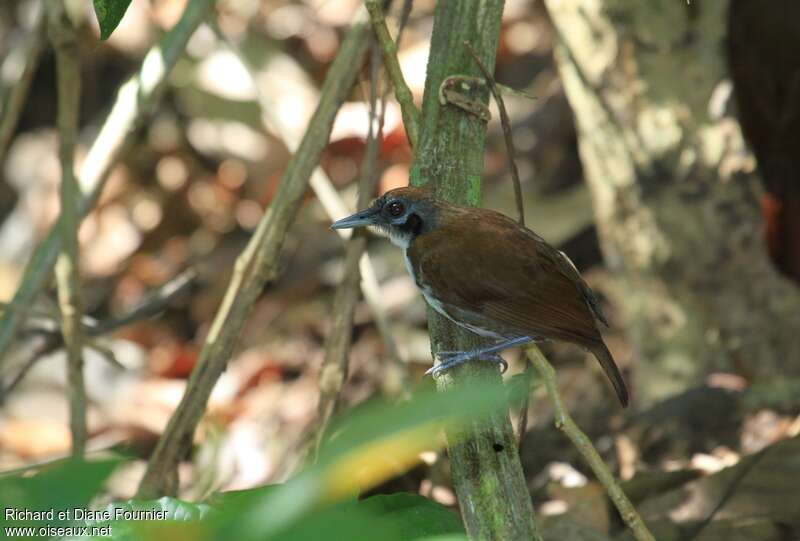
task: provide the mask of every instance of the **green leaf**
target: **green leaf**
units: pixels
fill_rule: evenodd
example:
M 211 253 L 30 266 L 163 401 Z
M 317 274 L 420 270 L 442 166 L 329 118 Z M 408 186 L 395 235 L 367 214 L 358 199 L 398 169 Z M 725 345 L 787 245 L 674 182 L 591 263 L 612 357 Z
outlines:
M 12 507 L 17 510 L 25 511 L 44 512 L 44 517 L 32 516 L 18 520 L 12 518 L 6 519 L 6 510 L 0 516 L 0 527 L 66 527 L 74 523 L 73 513 L 75 509 L 84 509 L 111 473 L 121 463 L 120 459 L 93 461 L 74 460 L 70 459 L 56 462 L 42 467 L 33 468 L 0 477 L 0 500 L 6 508 Z
M 68 541 L 85 541 L 102 539 L 116 541 L 134 541 L 153 538 L 152 533 L 175 527 L 181 523 L 197 522 L 213 513 L 213 509 L 207 504 L 187 502 L 169 497 L 163 497 L 157 500 L 130 500 L 123 502 L 113 502 L 104 508 L 91 513 L 89 518 L 80 523 L 88 528 L 85 535 L 71 537 Z
M 444 535 L 438 535 L 430 537 L 421 538 L 417 541 L 470 541 L 466 534 L 446 534 Z
M 271 485 L 264 485 L 250 489 L 230 491 L 218 492 L 211 495 L 205 502 L 212 507 L 217 508 L 223 511 L 240 508 L 245 504 L 252 502 L 255 498 L 262 497 L 276 490 L 280 489 L 281 484 L 275 484 Z
M 359 508 L 393 523 L 400 533 L 402 539 L 418 539 L 426 537 L 465 533 L 463 525 L 458 515 L 437 502 L 416 494 L 402 493 L 372 496 L 358 503 Z
M 351 500 L 318 510 L 275 535 L 269 537 L 269 541 L 315 541 L 328 538 L 345 539 L 349 541 L 373 541 L 379 537 L 382 541 L 411 541 L 438 536 L 464 535 L 464 530 L 458 515 L 437 503 L 418 495 L 398 493 L 398 494 L 373 496 L 362 501 Z M 268 515 L 262 518 L 268 521 Z M 456 538 L 460 541 L 464 537 Z
M 403 527 L 385 513 L 380 515 L 370 512 L 369 504 L 363 508 L 351 499 L 357 494 L 403 472 L 416 465 L 421 451 L 439 449 L 444 445 L 443 429 L 449 429 L 453 438 L 462 426 L 492 413 L 507 410 L 509 399 L 518 399 L 513 390 L 509 391 L 500 385 L 478 382 L 455 386 L 446 392 L 424 391 L 404 402 L 373 401 L 358 408 L 334 422 L 329 431 L 330 436 L 321 447 L 317 463 L 285 483 L 267 490 L 261 495 L 240 500 L 237 513 L 222 513 L 218 523 L 211 526 L 211 538 L 221 540 L 234 538 L 240 541 L 252 541 L 325 538 L 324 532 L 336 528 L 346 528 L 349 533 L 337 535 L 344 539 L 374 539 L 375 528 L 380 527 L 395 532 L 391 535 L 381 532 L 381 539 L 409 540 Z M 425 536 L 436 535 L 437 531 L 419 533 Z
M 132 0 L 94 0 L 94 7 L 100 28 L 101 33 L 100 40 L 107 40 L 113 32 L 118 26 Z

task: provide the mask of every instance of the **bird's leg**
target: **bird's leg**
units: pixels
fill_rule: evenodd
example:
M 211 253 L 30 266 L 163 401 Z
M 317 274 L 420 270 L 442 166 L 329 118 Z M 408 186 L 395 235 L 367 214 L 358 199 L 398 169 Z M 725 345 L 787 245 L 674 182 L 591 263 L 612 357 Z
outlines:
M 497 352 L 513 347 L 522 345 L 530 342 L 534 339 L 525 335 L 504 340 L 493 345 L 473 350 L 465 351 L 440 351 L 435 356 L 442 362 L 426 371 L 426 375 L 430 374 L 435 377 L 447 370 L 455 366 L 471 361 L 478 360 L 498 363 L 502 366 L 501 373 L 507 369 L 507 364 Z

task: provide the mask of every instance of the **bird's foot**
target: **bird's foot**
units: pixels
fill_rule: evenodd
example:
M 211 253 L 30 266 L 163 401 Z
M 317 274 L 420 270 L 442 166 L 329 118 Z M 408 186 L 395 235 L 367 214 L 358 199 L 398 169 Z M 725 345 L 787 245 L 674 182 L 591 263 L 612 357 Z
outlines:
M 467 362 L 478 361 L 492 362 L 500 365 L 502 374 L 507 370 L 508 366 L 507 362 L 498 354 L 493 352 L 486 352 L 478 350 L 470 351 L 439 351 L 436 355 L 440 362 L 439 364 L 432 367 L 426 371 L 425 375 L 430 375 L 435 378 L 453 367 Z

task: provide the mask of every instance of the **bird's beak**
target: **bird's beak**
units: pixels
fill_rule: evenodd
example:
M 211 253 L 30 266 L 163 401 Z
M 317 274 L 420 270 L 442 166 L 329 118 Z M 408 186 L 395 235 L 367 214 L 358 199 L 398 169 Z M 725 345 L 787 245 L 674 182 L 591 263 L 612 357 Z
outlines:
M 331 229 L 347 229 L 374 225 L 376 210 L 371 208 L 367 208 L 352 215 L 339 220 L 330 225 Z

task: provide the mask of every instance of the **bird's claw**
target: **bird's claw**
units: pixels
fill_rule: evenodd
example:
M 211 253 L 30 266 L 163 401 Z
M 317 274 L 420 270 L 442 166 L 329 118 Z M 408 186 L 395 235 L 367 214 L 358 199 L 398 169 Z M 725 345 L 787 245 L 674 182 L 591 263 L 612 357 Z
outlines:
M 469 361 L 481 361 L 497 363 L 500 367 L 501 374 L 507 370 L 508 366 L 507 362 L 497 353 L 486 353 L 470 351 L 465 352 L 461 351 L 440 351 L 436 355 L 440 362 L 426 371 L 425 375 L 430 375 L 435 378 L 451 368 Z

